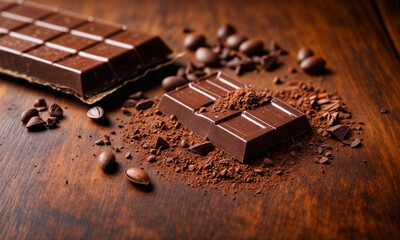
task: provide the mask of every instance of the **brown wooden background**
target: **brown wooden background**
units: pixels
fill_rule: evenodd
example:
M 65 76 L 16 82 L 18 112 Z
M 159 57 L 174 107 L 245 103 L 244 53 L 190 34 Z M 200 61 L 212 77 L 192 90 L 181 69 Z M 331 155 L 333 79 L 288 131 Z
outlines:
M 395 239 L 400 235 L 400 56 L 400 1 L 349 1 L 345 0 L 333 1 L 265 1 L 253 0 L 207 1 L 159 0 L 155 1 L 39 0 L 42 2 L 90 15 L 127 24 L 131 28 L 159 34 L 177 51 L 183 50 L 181 28 L 187 26 L 205 33 L 212 42 L 218 25 L 227 22 L 234 23 L 241 33 L 266 40 L 276 40 L 292 53 L 284 59 L 285 65 L 273 73 L 248 73 L 240 78 L 260 88 L 273 87 L 272 76 L 286 74 L 288 65 L 296 66 L 295 55 L 300 46 L 311 46 L 317 54 L 326 58 L 332 74 L 324 76 L 324 84 L 330 90 L 339 92 L 358 120 L 366 122 L 363 147 L 356 151 L 351 150 L 352 158 L 345 151 L 335 155 L 335 167 L 324 175 L 317 171 L 308 171 L 301 177 L 286 181 L 255 197 L 245 191 L 240 192 L 235 201 L 214 191 L 202 197 L 202 192 L 177 181 L 167 181 L 155 174 L 151 168 L 147 168 L 154 186 L 152 191 L 144 191 L 126 182 L 121 171 L 111 176 L 101 173 L 92 154 L 102 148 L 91 146 L 99 137 L 115 128 L 116 122 L 111 120 L 111 126 L 98 126 L 85 117 L 88 106 L 71 97 L 40 86 L 4 76 L 0 76 L 0 239 L 46 239 L 50 238 L 83 239 L 91 238 L 99 239 L 144 238 L 150 239 L 195 238 L 262 238 L 300 238 L 341 239 L 346 238 Z M 29 134 L 19 120 L 20 113 L 31 106 L 37 97 L 45 97 L 48 103 L 55 102 L 68 109 L 59 129 Z M 102 102 L 112 119 L 121 115 L 119 108 L 122 99 L 115 95 Z M 123 168 L 135 165 L 134 161 L 125 161 L 122 153 L 117 157 Z M 145 92 L 150 97 L 162 94 L 162 90 L 157 86 Z M 382 115 L 379 111 L 381 107 L 387 107 L 391 113 Z M 119 137 L 115 135 L 113 142 L 117 147 Z M 133 92 L 132 86 L 121 92 Z M 317 79 L 304 75 L 304 79 Z

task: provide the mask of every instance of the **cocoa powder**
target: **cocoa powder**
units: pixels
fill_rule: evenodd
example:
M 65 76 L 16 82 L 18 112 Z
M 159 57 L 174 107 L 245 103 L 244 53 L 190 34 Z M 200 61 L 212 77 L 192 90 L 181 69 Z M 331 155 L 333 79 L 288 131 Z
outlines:
M 256 107 L 268 99 L 270 95 L 281 99 L 305 113 L 309 120 L 313 131 L 271 147 L 266 151 L 260 153 L 247 164 L 240 163 L 218 148 L 203 156 L 190 151 L 189 146 L 204 142 L 208 139 L 201 138 L 179 123 L 174 116 L 170 117 L 163 114 L 157 109 L 158 99 L 155 99 L 152 107 L 133 112 L 128 121 L 121 121 L 123 127 L 122 141 L 128 145 L 127 149 L 132 152 L 139 164 L 148 165 L 149 168 L 155 168 L 160 175 L 167 179 L 173 179 L 186 182 L 190 186 L 206 190 L 219 189 L 225 192 L 235 193 L 240 189 L 246 189 L 255 194 L 264 193 L 268 188 L 286 180 L 291 180 L 296 172 L 317 170 L 324 174 L 328 165 L 334 166 L 334 148 L 337 152 L 341 148 L 350 148 L 345 141 L 340 142 L 331 138 L 326 129 L 331 127 L 331 123 L 349 126 L 352 130 L 348 138 L 362 140 L 362 126 L 365 123 L 352 120 L 352 116 L 345 104 L 337 94 L 332 94 L 321 88 L 299 81 L 291 82 L 281 90 L 266 90 L 258 94 L 249 89 L 242 89 L 228 94 L 227 99 L 215 103 L 215 111 L 224 111 L 224 109 L 239 109 Z M 158 138 L 164 139 L 169 146 L 168 148 L 156 148 Z M 228 101 L 234 98 L 240 98 L 241 104 L 236 105 Z

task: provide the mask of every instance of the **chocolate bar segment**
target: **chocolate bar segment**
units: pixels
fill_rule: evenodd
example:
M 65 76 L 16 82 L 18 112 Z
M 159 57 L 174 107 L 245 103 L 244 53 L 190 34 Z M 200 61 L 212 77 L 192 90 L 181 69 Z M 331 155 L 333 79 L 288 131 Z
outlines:
M 32 23 L 36 20 L 41 19 L 54 13 L 57 12 L 57 8 L 54 8 L 33 3 L 26 3 L 22 4 L 17 4 L 1 12 L 2 16 L 22 21 L 30 23 Z
M 254 88 L 221 72 L 218 72 L 167 93 L 162 98 L 158 107 L 164 113 L 170 115 L 174 114 L 181 123 L 202 137 L 207 137 L 212 143 L 228 153 L 233 157 L 240 161 L 245 162 L 262 150 L 272 145 L 289 139 L 310 129 L 310 126 L 306 117 L 303 113 L 278 99 L 271 97 L 270 101 L 253 109 L 216 111 L 213 107 L 216 100 L 226 97 L 228 92 L 234 91 L 243 88 Z
M 66 11 L 62 11 L 58 13 L 46 18 L 42 20 L 38 20 L 34 23 L 37 25 L 42 26 L 47 28 L 51 28 L 60 31 L 67 32 L 71 29 L 79 26 L 90 21 L 92 21 L 92 18 L 90 17 L 85 16 Z
M 66 11 L 60 11 L 55 8 L 32 3 L 6 3 L 0 0 L 0 72 L 24 78 L 30 81 L 41 83 L 66 92 L 71 92 L 82 99 L 86 99 L 123 83 L 126 79 L 142 73 L 149 67 L 164 61 L 172 51 L 159 37 L 128 30 L 124 25 L 104 21 Z

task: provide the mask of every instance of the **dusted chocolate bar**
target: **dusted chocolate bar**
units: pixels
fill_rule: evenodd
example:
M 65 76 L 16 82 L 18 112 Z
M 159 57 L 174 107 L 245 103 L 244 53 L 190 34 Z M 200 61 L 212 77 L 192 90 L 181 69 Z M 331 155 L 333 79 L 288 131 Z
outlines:
M 149 68 L 165 60 L 172 51 L 159 37 L 129 30 L 123 25 L 105 22 L 100 20 L 66 11 L 61 11 L 55 8 L 31 3 L 11 3 L 0 0 L 0 72 L 47 85 L 73 93 L 82 99 L 86 99 L 119 85 L 128 78 L 139 75 Z
M 289 139 L 310 129 L 306 115 L 278 99 L 271 97 L 252 87 L 221 72 L 218 72 L 176 89 L 163 95 L 158 107 L 163 112 L 168 115 L 175 115 L 178 121 L 200 136 L 208 138 L 212 143 L 228 153 L 233 157 L 240 161 L 244 162 L 262 150 L 272 145 Z M 236 90 L 239 97 L 246 97 L 243 103 L 232 98 L 229 103 L 229 96 L 234 96 Z M 256 102 L 252 101 L 257 93 L 262 97 Z M 241 105 L 251 103 L 247 109 Z

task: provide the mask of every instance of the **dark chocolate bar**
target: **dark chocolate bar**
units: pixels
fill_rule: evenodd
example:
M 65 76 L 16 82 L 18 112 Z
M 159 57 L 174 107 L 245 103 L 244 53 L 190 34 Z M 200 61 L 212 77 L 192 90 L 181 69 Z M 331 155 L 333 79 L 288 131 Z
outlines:
M 168 115 L 175 115 L 178 121 L 200 136 L 208 138 L 212 143 L 228 153 L 233 157 L 240 161 L 245 162 L 261 151 L 272 145 L 289 139 L 310 129 L 310 127 L 306 115 L 278 99 L 272 97 L 268 103 L 249 110 L 228 110 L 221 112 L 214 112 L 213 107 L 214 103 L 219 99 L 226 97 L 228 92 L 234 91 L 241 88 L 252 88 L 252 87 L 221 72 L 218 72 L 176 89 L 163 95 L 158 107 L 162 112 Z
M 67 11 L 61 11 L 55 8 L 31 3 L 8 2 L 0 0 L 0 72 L 23 78 L 32 81 L 50 85 L 62 89 L 67 89 L 83 98 L 88 98 L 113 87 L 119 84 L 128 78 L 139 74 L 148 68 L 165 60 L 172 51 L 159 37 L 129 30 L 124 25 L 107 22 Z

